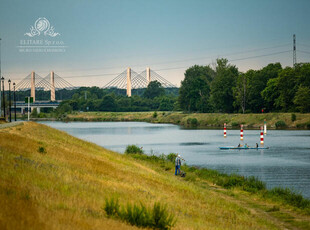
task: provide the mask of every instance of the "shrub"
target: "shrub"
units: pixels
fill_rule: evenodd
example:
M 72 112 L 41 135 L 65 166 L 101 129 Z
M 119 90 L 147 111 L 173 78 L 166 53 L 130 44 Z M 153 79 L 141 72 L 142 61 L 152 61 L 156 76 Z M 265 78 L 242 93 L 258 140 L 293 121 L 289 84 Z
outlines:
M 156 118 L 158 114 L 157 113 L 156 111 L 155 111 L 152 116 L 154 118 Z
M 291 120 L 292 122 L 296 121 L 296 114 L 292 113 L 291 116 Z
M 191 125 L 193 126 L 197 126 L 198 124 L 198 120 L 195 118 L 194 117 L 191 121 Z
M 133 205 L 129 203 L 125 207 L 121 207 L 118 202 L 118 199 L 111 198 L 106 200 L 104 209 L 108 217 L 112 217 L 111 216 L 119 218 L 133 225 L 140 227 L 147 227 L 156 229 L 169 229 L 175 225 L 175 218 L 173 214 L 169 213 L 167 209 L 167 205 L 163 205 L 159 202 L 155 202 L 152 209 L 147 208 L 141 201 L 139 205 L 135 204 Z
M 187 124 L 194 127 L 198 125 L 198 120 L 195 118 L 188 118 L 187 120 Z
M 128 145 L 126 148 L 125 153 L 128 154 L 143 154 L 143 152 L 142 148 L 137 147 L 139 146 L 133 145 Z
M 232 127 L 238 127 L 239 125 L 239 123 L 237 122 L 233 122 L 231 123 Z
M 177 154 L 173 153 L 171 153 L 166 156 L 167 160 L 171 162 L 175 162 L 175 160 L 177 156 Z
M 106 199 L 105 202 L 104 210 L 105 210 L 107 215 L 110 216 L 116 216 L 120 214 L 120 206 L 118 200 L 119 199 L 112 198 L 110 199 Z
M 267 210 L 267 212 L 273 212 L 280 211 L 280 208 L 279 207 L 274 205 L 273 207 Z
M 252 176 L 245 178 L 245 184 L 243 186 L 243 190 L 254 193 L 255 192 L 266 189 L 266 185 L 265 183 L 261 181 L 257 178 L 253 176 Z
M 39 153 L 44 154 L 46 153 L 46 151 L 45 147 L 41 146 L 39 146 L 38 151 Z
M 175 219 L 173 214 L 169 214 L 167 210 L 167 205 L 162 205 L 158 202 L 155 202 L 154 207 L 153 205 L 152 216 L 153 225 L 155 228 L 164 229 L 169 229 L 174 226 L 175 222 Z
M 128 203 L 121 213 L 121 219 L 133 225 L 144 227 L 147 227 L 151 221 L 150 213 L 142 203 L 140 203 L 140 206 L 139 206 L 135 204 L 132 207 L 132 205 Z
M 286 127 L 286 123 L 284 121 L 280 120 L 275 123 L 276 128 L 282 128 Z

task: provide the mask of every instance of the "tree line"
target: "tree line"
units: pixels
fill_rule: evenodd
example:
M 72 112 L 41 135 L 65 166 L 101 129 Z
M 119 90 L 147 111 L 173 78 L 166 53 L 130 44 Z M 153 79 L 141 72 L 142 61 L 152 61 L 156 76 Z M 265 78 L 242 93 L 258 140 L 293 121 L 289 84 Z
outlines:
M 176 88 L 164 89 L 158 81 L 152 81 L 146 89 L 133 90 L 132 97 L 126 97 L 126 90 L 118 89 L 114 88 L 110 89 L 102 89 L 98 87 L 82 87 L 76 90 L 70 99 L 62 101 L 60 105 L 57 109 L 57 112 L 61 113 L 75 111 L 109 111 L 120 112 L 143 111 L 155 111 L 153 110 L 168 111 L 179 110 L 178 105 L 178 89 Z
M 221 112 L 230 113 L 234 112 L 243 113 L 274 112 L 310 112 L 310 63 L 301 63 L 293 67 L 282 68 L 281 63 L 276 63 L 270 64 L 259 70 L 249 70 L 245 73 L 239 72 L 237 67 L 228 63 L 228 59 L 217 59 L 216 67 L 212 68 L 208 65 L 204 66 L 194 65 L 185 71 L 185 77 L 181 84 L 178 101 L 181 109 L 190 112 Z
M 227 59 L 217 59 L 216 66 L 213 68 L 209 65 L 204 66 L 200 65 L 194 65 L 186 70 L 184 79 L 181 83 L 180 89 L 174 88 L 164 89 L 158 81 L 152 81 L 146 89 L 133 89 L 131 98 L 126 96 L 126 90 L 114 88 L 104 89 L 97 87 L 82 87 L 71 90 L 62 89 L 56 91 L 56 99 L 63 100 L 57 110 L 58 112 L 83 111 L 113 111 L 117 112 L 136 111 L 152 111 L 156 110 L 167 111 L 174 111 L 197 112 L 207 113 L 211 112 L 234 113 L 284 112 L 310 112 L 310 63 L 300 63 L 293 67 L 288 67 L 282 68 L 281 63 L 272 63 L 258 70 L 249 70 L 244 73 L 239 71 L 237 67 L 229 63 Z M 51 92 L 40 90 L 36 92 L 36 100 L 48 100 Z M 30 95 L 30 91 L 16 91 L 17 100 L 24 100 L 25 97 Z

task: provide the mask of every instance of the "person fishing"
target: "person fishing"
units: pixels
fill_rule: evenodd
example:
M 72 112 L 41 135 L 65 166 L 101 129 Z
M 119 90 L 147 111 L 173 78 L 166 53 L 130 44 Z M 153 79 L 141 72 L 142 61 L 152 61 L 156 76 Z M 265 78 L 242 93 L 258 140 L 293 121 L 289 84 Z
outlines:
M 180 174 L 181 160 L 181 156 L 178 154 L 175 160 L 175 175 L 176 175 Z

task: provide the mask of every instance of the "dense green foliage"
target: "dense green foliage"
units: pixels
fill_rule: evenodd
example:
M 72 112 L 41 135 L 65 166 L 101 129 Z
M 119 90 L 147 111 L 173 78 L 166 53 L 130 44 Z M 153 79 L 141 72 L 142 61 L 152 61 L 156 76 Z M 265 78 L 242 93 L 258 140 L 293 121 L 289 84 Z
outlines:
M 154 81 L 150 83 L 148 88 L 144 90 L 143 96 L 135 95 L 131 96 L 133 97 L 128 97 L 124 95 L 114 93 L 109 90 L 103 89 L 96 87 L 86 88 L 88 87 L 81 87 L 75 92 L 70 100 L 65 100 L 61 103 L 56 112 L 60 113 L 67 113 L 73 111 L 107 111 L 120 112 L 143 111 L 152 111 L 156 110 L 167 111 L 178 110 L 177 101 L 177 95 L 174 89 L 166 89 L 162 88 L 159 82 Z
M 128 154 L 143 154 L 143 150 L 137 146 L 135 145 L 128 145 L 126 148 L 125 153 Z
M 310 112 L 310 63 L 298 64 L 294 68 L 288 67 L 283 69 L 280 63 L 270 64 L 259 70 L 250 70 L 245 73 L 240 73 L 236 66 L 230 65 L 226 59 L 218 59 L 215 71 L 209 66 L 193 66 L 186 70 L 184 79 L 181 83 L 179 98 L 180 107 L 185 111 L 192 112 L 223 112 L 227 113 L 236 112 L 250 112 L 254 113 L 263 112 L 289 112 L 293 111 L 300 112 Z
M 119 218 L 126 222 L 136 226 L 143 227 L 147 227 L 155 229 L 169 229 L 175 225 L 175 218 L 173 214 L 169 214 L 168 209 L 167 211 L 167 206 L 157 202 L 154 203 L 153 208 L 147 208 L 144 204 L 140 202 L 139 205 L 127 203 L 127 206 L 120 206 L 118 199 L 112 197 L 112 198 L 106 200 L 105 205 L 103 208 L 106 212 L 107 216 L 112 217 Z

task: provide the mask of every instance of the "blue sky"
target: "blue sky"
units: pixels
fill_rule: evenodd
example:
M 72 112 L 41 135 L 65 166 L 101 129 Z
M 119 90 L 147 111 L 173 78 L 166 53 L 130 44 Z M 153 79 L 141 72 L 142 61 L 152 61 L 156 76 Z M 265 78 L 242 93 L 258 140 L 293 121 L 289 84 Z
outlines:
M 2 74 L 6 79 L 10 78 L 17 83 L 33 70 L 44 78 L 52 70 L 75 86 L 90 86 L 95 85 L 101 87 L 129 67 L 138 72 L 142 72 L 148 66 L 173 83 L 179 86 L 184 77 L 184 71 L 189 67 L 195 64 L 205 65 L 214 63 L 217 57 L 225 57 L 238 67 L 241 72 L 250 69 L 258 69 L 272 62 L 279 62 L 284 66 L 292 66 L 292 36 L 296 33 L 297 41 L 297 62 L 310 62 L 310 0 L 304 0 L 234 0 L 203 1 L 193 0 L 136 0 L 106 1 L 94 0 L 90 1 L 82 0 L 26 1 L 0 0 L 0 29 L 2 60 Z M 60 35 L 49 40 L 60 40 L 65 43 L 66 51 L 57 53 L 46 52 L 38 53 L 21 53 L 18 48 L 20 40 L 33 39 L 24 35 L 39 17 L 45 17 Z M 46 39 L 43 34 L 35 39 Z

